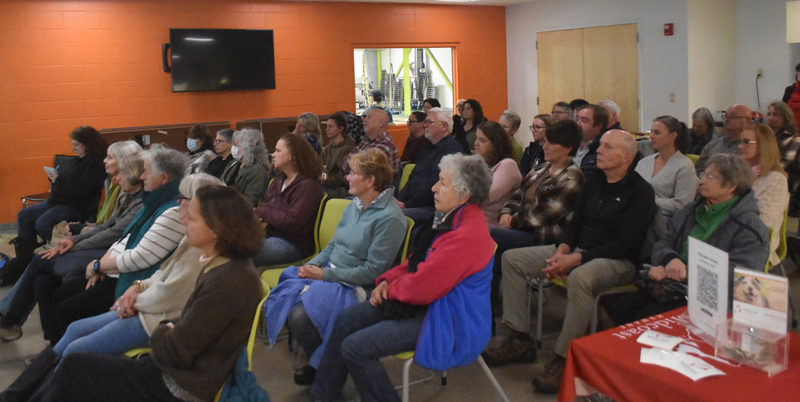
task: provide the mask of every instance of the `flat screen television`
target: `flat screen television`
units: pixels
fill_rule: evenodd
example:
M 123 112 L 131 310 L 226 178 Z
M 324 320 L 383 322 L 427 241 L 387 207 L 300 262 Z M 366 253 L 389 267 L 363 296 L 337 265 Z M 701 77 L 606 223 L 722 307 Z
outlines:
M 171 72 L 173 92 L 218 91 L 275 89 L 274 43 L 272 30 L 216 29 L 170 29 L 170 43 L 163 46 L 162 53 L 165 71 Z M 171 68 L 167 63 L 167 53 L 170 53 Z

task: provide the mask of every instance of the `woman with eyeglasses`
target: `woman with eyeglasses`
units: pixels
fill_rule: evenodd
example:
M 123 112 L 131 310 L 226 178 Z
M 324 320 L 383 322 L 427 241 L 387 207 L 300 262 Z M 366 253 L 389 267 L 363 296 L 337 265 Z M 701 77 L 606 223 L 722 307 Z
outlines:
M 728 307 L 730 311 L 734 267 L 743 267 L 762 272 L 770 252 L 768 230 L 759 217 L 759 206 L 752 190 L 753 174 L 751 167 L 739 155 L 713 154 L 699 180 L 699 197 L 679 211 L 668 221 L 666 236 L 654 244 L 651 260 L 652 265 L 641 289 L 636 292 L 625 294 L 605 309 L 617 324 L 627 323 L 677 308 L 686 304 L 686 294 L 669 288 L 665 280 L 686 283 L 688 274 L 688 238 L 691 237 L 709 244 L 728 253 L 729 268 L 728 277 Z
M 767 227 L 771 229 L 773 234 L 771 239 L 769 260 L 774 266 L 781 262 L 776 252 L 780 241 L 780 231 L 789 201 L 787 174 L 782 167 L 780 153 L 774 133 L 768 126 L 758 123 L 748 123 L 743 130 L 738 148 L 740 155 L 751 167 L 755 180 L 752 187 L 759 209 L 761 219 Z
M 647 156 L 640 160 L 636 166 L 635 171 L 644 179 L 651 184 L 655 193 L 655 200 L 659 213 L 656 219 L 655 236 L 660 237 L 664 234 L 666 223 L 674 214 L 692 201 L 696 194 L 698 181 L 692 161 L 685 155 L 690 145 L 690 139 L 685 124 L 671 116 L 661 116 L 654 119 L 651 125 L 651 146 L 656 153 Z
M 538 170 L 545 162 L 543 146 L 546 138 L 547 129 L 555 124 L 552 116 L 547 114 L 540 114 L 535 116 L 532 123 L 529 128 L 533 136 L 533 141 L 530 142 L 529 146 L 525 148 L 520 163 L 520 171 L 523 175 L 527 175 L 532 171 Z

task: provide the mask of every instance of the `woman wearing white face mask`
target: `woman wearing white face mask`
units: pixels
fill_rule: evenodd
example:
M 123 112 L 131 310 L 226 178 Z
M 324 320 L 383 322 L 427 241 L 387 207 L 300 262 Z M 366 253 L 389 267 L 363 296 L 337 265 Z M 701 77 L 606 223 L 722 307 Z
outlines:
M 262 134 L 258 129 L 247 128 L 236 131 L 233 136 L 234 144 L 231 151 L 232 155 L 238 160 L 238 170 L 233 188 L 237 189 L 254 206 L 262 199 L 268 183 L 270 163 L 268 152 L 264 144 Z M 226 172 L 223 172 L 222 180 L 227 182 L 226 177 Z

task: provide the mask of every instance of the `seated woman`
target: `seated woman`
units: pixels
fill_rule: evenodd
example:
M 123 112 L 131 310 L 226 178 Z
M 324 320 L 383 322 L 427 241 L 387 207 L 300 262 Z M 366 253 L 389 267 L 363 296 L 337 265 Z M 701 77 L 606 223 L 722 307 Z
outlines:
M 465 153 L 469 153 L 474 150 L 474 145 L 478 126 L 486 120 L 484 116 L 482 108 L 479 102 L 474 99 L 467 99 L 464 103 L 462 115 L 463 121 L 464 138 L 469 148 L 468 150 L 464 150 Z
M 309 358 L 309 363 L 295 374 L 295 382 L 300 385 L 310 385 L 320 361 L 329 331 L 339 310 L 364 299 L 367 295 L 363 288 L 372 289 L 376 278 L 391 267 L 405 236 L 407 225 L 404 215 L 393 199 L 392 170 L 384 153 L 376 148 L 370 148 L 353 156 L 349 161 L 351 169 L 347 178 L 354 201 L 347 206 L 329 244 L 306 265 L 299 267 L 290 267 L 282 273 L 280 282 L 272 291 L 266 305 L 266 322 L 271 344 L 275 342 L 278 333 L 285 322 Z
M 547 162 L 537 171 L 531 171 L 523 180 L 521 187 L 501 211 L 499 226 L 490 228 L 490 233 L 497 245 L 492 283 L 492 304 L 494 314 L 500 314 L 499 286 L 502 272 L 501 265 L 502 253 L 510 249 L 554 242 L 566 227 L 583 181 L 583 175 L 578 166 L 573 163 L 572 159 L 580 145 L 582 136 L 578 124 L 570 119 L 557 123 L 546 131 L 546 140 L 544 144 L 544 156 Z
M 52 244 L 52 248 L 33 258 L 20 279 L 6 296 L 0 302 L 0 311 L 3 315 L 0 325 L 0 339 L 7 342 L 17 339 L 22 335 L 21 326 L 26 320 L 28 315 L 36 304 L 35 288 L 46 283 L 57 286 L 68 273 L 77 268 L 81 271 L 91 261 L 102 256 L 111 245 L 123 235 L 125 229 L 131 222 L 142 206 L 142 182 L 140 177 L 143 170 L 143 163 L 140 152 L 135 152 L 118 159 L 106 160 L 107 167 L 113 165 L 114 175 L 123 193 L 117 200 L 117 205 L 111 217 L 104 223 L 80 234 L 60 240 Z M 109 149 L 109 156 L 113 151 L 114 143 Z M 137 144 L 132 150 L 140 149 Z
M 768 124 L 775 133 L 776 138 L 780 152 L 782 165 L 788 176 L 789 191 L 791 195 L 789 214 L 796 217 L 799 208 L 797 198 L 800 191 L 800 151 L 800 135 L 798 135 L 797 124 L 794 113 L 786 103 L 778 101 L 770 104 L 768 110 Z
M 546 139 L 546 135 L 548 128 L 552 127 L 555 123 L 552 116 L 548 114 L 540 114 L 535 116 L 530 127 L 533 139 L 523 152 L 522 158 L 520 162 L 520 170 L 523 175 L 527 175 L 533 170 L 538 170 L 546 162 L 544 155 L 543 145 Z
M 321 130 L 319 117 L 315 114 L 310 112 L 304 112 L 298 118 L 293 133 L 298 136 L 305 139 L 316 153 L 320 154 L 322 148 L 321 141 Z
M 716 132 L 715 123 L 712 112 L 707 107 L 700 107 L 692 113 L 692 127 L 689 132 L 691 143 L 688 153 L 696 155 L 700 155 L 703 149 L 714 136 Z
M 486 121 L 478 126 L 474 147 L 476 155 L 480 155 L 492 170 L 492 180 L 489 198 L 482 208 L 490 226 L 498 226 L 498 221 L 501 210 L 520 186 L 522 177 L 516 164 L 511 154 L 511 139 L 499 124 L 491 121 Z
M 261 292 L 260 281 L 250 258 L 258 249 L 263 232 L 248 202 L 233 189 L 217 186 L 199 189 L 190 203 L 186 216 L 186 243 L 202 251 L 200 260 L 203 267 L 195 287 L 178 319 L 158 323 L 150 337 L 151 355 L 138 360 L 122 357 L 80 353 L 71 354 L 62 361 L 43 397 L 43 401 L 62 400 L 212 400 L 220 388 L 231 375 L 238 357 L 246 344 Z
M 480 206 L 488 197 L 491 178 L 489 170 L 480 157 L 452 154 L 443 157 L 440 163 L 440 179 L 433 187 L 437 216 L 434 227 L 420 233 L 411 256 L 407 261 L 379 276 L 369 301 L 361 302 L 341 311 L 336 319 L 313 384 L 312 395 L 320 400 L 341 400 L 343 387 L 349 372 L 363 401 L 400 400 L 379 359 L 385 356 L 416 349 L 415 359 L 427 367 L 444 368 L 472 363 L 489 340 L 491 323 L 488 288 L 494 246 Z
M 341 112 L 336 112 L 327 120 L 326 127 L 326 135 L 328 139 L 328 145 L 322 149 L 321 157 L 323 165 L 323 170 L 321 183 L 324 192 L 337 196 L 345 196 L 347 192 L 347 186 L 341 165 L 346 155 L 350 153 L 355 145 L 354 140 L 349 137 L 345 137 L 343 133 L 346 126 L 346 115 Z
M 76 321 L 69 325 L 64 336 L 53 348 L 48 347 L 40 353 L 40 363 L 44 360 L 50 361 L 54 358 L 59 359 L 76 352 L 88 352 L 115 355 L 121 354 L 129 350 L 148 346 L 150 335 L 161 321 L 178 319 L 180 313 L 194 288 L 198 277 L 209 261 L 200 262 L 202 251 L 189 245 L 184 237 L 173 255 L 148 279 L 135 281 L 117 301 L 110 311 L 91 317 Z M 180 187 L 181 199 L 180 204 L 181 216 L 185 223 L 189 202 L 200 188 L 214 185 L 225 186 L 219 179 L 204 173 L 188 175 L 181 182 Z M 32 364 L 20 376 L 16 384 L 36 382 L 49 371 L 37 364 Z M 17 394 L 18 399 L 23 399 L 27 395 Z M 25 392 L 17 387 L 17 392 Z
M 245 128 L 234 133 L 233 138 L 236 152 L 234 156 L 239 158 L 237 174 L 233 187 L 241 193 L 250 203 L 254 207 L 263 196 L 269 180 L 269 173 L 270 165 L 268 152 L 263 141 L 263 134 L 259 130 L 251 128 Z M 227 178 L 223 173 L 223 181 Z
M 674 214 L 692 201 L 695 197 L 698 182 L 693 163 L 685 154 L 688 149 L 690 140 L 685 125 L 672 116 L 661 116 L 654 119 L 651 126 L 651 146 L 656 153 L 647 156 L 640 160 L 636 166 L 635 171 L 653 187 L 655 194 L 655 202 L 659 212 L 656 216 L 655 231 L 654 235 L 658 238 L 662 237 L 666 229 L 666 223 Z
M 8 262 L 0 274 L 0 285 L 8 285 L 15 282 L 32 259 L 37 245 L 37 234 L 47 241 L 51 239 L 53 226 L 62 220 L 71 221 L 82 221 L 88 217 L 92 204 L 96 205 L 106 176 L 102 160 L 106 152 L 107 145 L 100 135 L 93 127 L 81 126 L 72 131 L 70 135 L 72 142 L 72 149 L 78 158 L 67 167 L 55 166 L 55 173 L 48 173 L 48 178 L 52 182 L 48 200 L 22 209 L 17 215 L 18 235 L 14 244 L 16 257 Z
M 277 173 L 261 203 L 255 210 L 257 215 L 266 226 L 267 237 L 263 239 L 261 250 L 252 258 L 256 266 L 268 265 L 293 262 L 311 255 L 315 249 L 313 237 L 314 221 L 322 196 L 319 181 L 321 174 L 321 161 L 307 142 L 303 138 L 287 132 L 278 140 L 273 157 L 273 163 Z
M 759 217 L 759 210 L 751 186 L 753 179 L 750 167 L 740 157 L 726 154 L 715 154 L 709 158 L 707 167 L 700 179 L 699 186 L 700 197 L 675 214 L 668 222 L 666 237 L 655 243 L 651 259 L 653 266 L 649 271 L 649 281 L 658 282 L 668 279 L 685 283 L 687 276 L 688 250 L 688 236 L 707 243 L 728 253 L 729 263 L 729 305 L 733 281 L 733 267 L 745 267 L 761 271 L 766 263 L 769 253 L 769 237 L 767 229 Z M 607 311 L 617 324 L 630 322 L 679 307 L 686 304 L 685 294 L 677 294 L 673 297 L 665 297 L 664 292 L 656 296 L 645 290 L 622 295 Z
M 35 289 L 45 338 L 54 343 L 58 341 L 67 325 L 73 321 L 106 312 L 116 299 L 120 297 L 134 281 L 148 278 L 173 251 L 184 234 L 185 228 L 180 222 L 177 201 L 179 196 L 178 187 L 189 162 L 185 154 L 159 144 L 155 144 L 143 153 L 144 167 L 142 176 L 144 191 L 143 206 L 126 229 L 121 239 L 113 244 L 100 259 L 94 260 L 84 267 L 80 267 L 68 274 L 61 285 L 54 290 L 54 286 L 35 285 Z
M 782 166 L 778 147 L 775 136 L 768 126 L 757 123 L 748 123 L 742 132 L 738 148 L 740 156 L 751 166 L 755 179 L 752 188 L 760 213 L 761 220 L 772 231 L 769 260 L 772 265 L 776 265 L 781 261 L 776 252 L 780 242 L 780 232 L 784 217 L 789 201 L 787 176 Z M 748 267 L 756 269 L 760 267 Z
M 205 171 L 211 161 L 217 158 L 214 146 L 214 138 L 211 134 L 207 126 L 200 124 L 192 126 L 186 135 L 186 146 L 189 152 L 189 173 L 195 173 Z

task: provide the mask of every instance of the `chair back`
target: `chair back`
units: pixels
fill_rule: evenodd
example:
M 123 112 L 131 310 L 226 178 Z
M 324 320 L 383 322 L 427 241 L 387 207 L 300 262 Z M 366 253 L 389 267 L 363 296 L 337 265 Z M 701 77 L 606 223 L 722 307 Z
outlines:
M 318 215 L 318 223 L 315 231 L 316 235 L 317 249 L 317 253 L 323 250 L 331 240 L 335 233 L 336 229 L 345 209 L 352 201 L 347 199 L 331 198 L 321 205 L 321 209 Z
M 696 164 L 699 159 L 700 155 L 694 154 L 686 154 L 687 157 L 692 161 L 693 165 L 697 165 Z
M 788 207 L 784 210 L 784 214 L 780 230 L 779 237 L 780 235 L 778 247 L 776 250 L 776 253 L 780 261 L 783 261 L 786 257 L 788 253 L 787 226 L 788 220 Z M 776 235 L 771 228 L 768 228 L 769 236 L 769 243 L 771 246 L 772 242 L 773 236 Z M 768 258 L 765 268 L 765 272 L 769 272 L 772 268 L 772 265 Z
M 399 184 L 398 191 L 402 190 L 404 188 L 408 181 L 411 173 L 415 167 L 415 163 L 409 163 L 404 166 Z
M 406 216 L 405 218 L 407 222 L 407 229 L 404 240 L 399 251 L 397 263 L 401 263 L 407 259 L 410 244 L 411 234 L 414 224 L 414 220 Z

